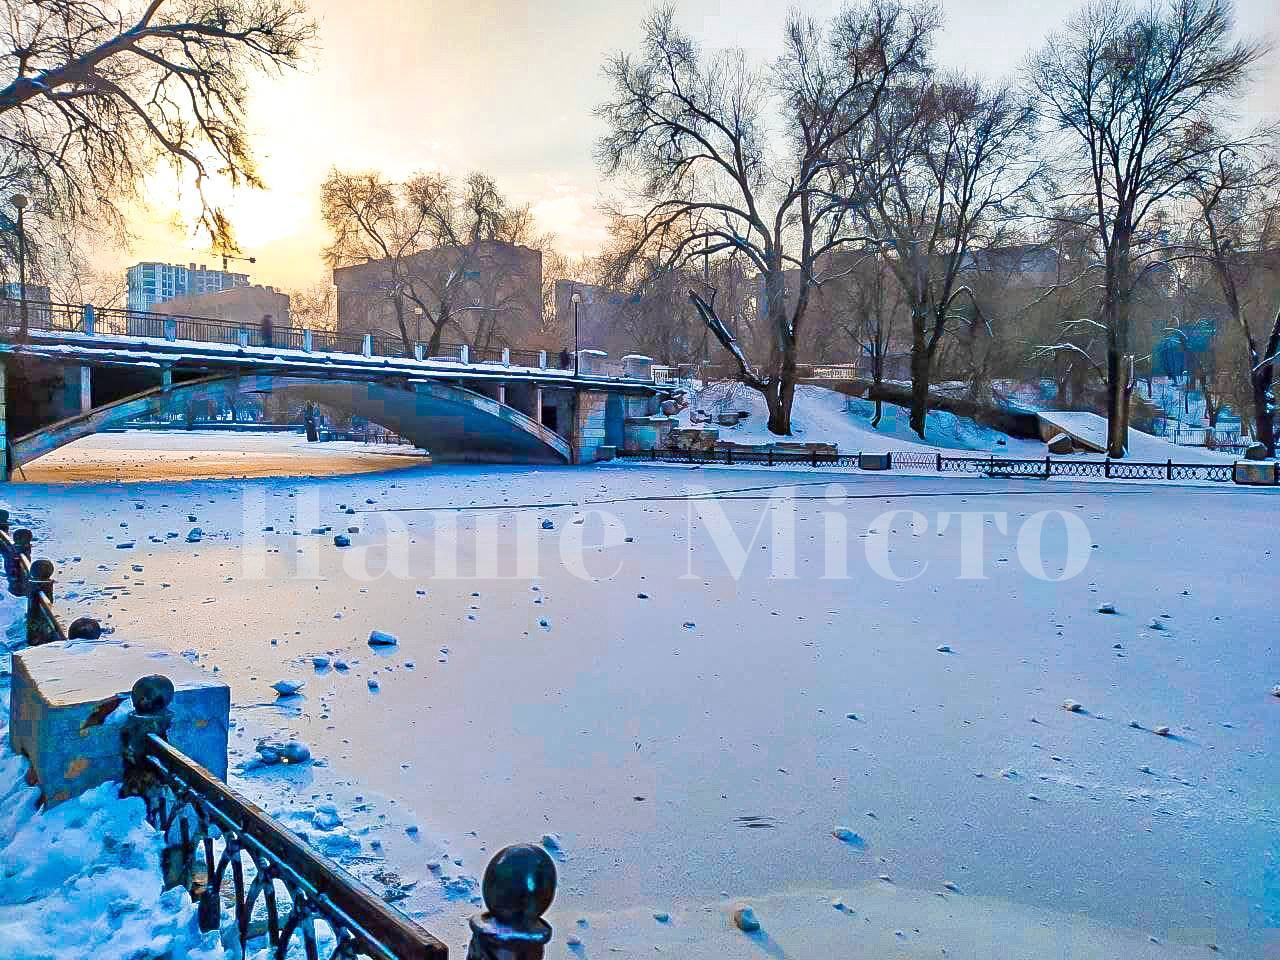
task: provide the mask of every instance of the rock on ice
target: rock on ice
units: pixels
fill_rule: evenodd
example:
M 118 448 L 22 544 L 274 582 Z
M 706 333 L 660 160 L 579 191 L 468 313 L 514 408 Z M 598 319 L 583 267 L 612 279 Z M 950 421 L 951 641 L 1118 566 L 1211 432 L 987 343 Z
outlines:
M 738 929 L 745 933 L 755 933 L 761 929 L 761 924 L 751 907 L 743 905 L 735 908 L 732 914 L 733 922 Z
M 837 827 L 832 832 L 832 836 L 838 840 L 849 845 L 861 848 L 866 845 L 866 841 L 858 833 L 847 827 Z
M 395 646 L 399 643 L 397 637 L 389 633 L 377 630 L 373 630 L 370 634 L 368 644 L 375 647 L 382 646 Z
M 279 697 L 288 697 L 297 695 L 305 684 L 301 681 L 291 680 L 280 680 L 272 685 L 272 689 L 276 692 Z

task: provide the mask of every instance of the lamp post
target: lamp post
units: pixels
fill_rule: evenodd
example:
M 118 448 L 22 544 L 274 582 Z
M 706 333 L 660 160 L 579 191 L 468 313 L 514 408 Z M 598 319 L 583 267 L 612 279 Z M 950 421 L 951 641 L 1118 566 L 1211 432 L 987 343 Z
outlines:
M 571 299 L 573 304 L 574 314 L 574 354 L 573 367 L 574 377 L 577 378 L 579 371 L 579 340 L 578 311 L 582 298 L 580 292 L 576 291 L 572 295 Z
M 20 306 L 20 327 L 19 338 L 25 337 L 28 329 L 28 313 L 26 287 L 26 270 L 25 266 L 26 250 L 24 212 L 28 204 L 28 198 L 22 194 L 16 194 L 10 199 L 17 211 L 18 252 L 20 276 L 19 280 Z

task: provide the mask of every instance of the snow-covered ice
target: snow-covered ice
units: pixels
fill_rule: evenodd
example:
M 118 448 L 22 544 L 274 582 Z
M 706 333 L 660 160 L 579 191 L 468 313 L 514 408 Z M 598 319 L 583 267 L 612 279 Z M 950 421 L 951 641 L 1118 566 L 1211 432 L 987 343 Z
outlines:
M 462 953 L 484 863 L 503 844 L 556 834 L 562 855 L 551 956 L 565 956 L 570 929 L 586 951 L 754 958 L 774 944 L 791 957 L 841 956 L 853 931 L 872 956 L 1204 956 L 1211 941 L 1225 954 L 1265 957 L 1280 926 L 1276 800 L 1280 662 L 1274 646 L 1275 492 L 1087 483 L 616 465 L 593 468 L 423 467 L 358 477 L 65 487 L 14 484 L 6 496 L 58 553 L 60 604 L 177 651 L 197 647 L 201 664 L 232 683 L 235 720 L 233 785 L 337 852 L 340 861 Z M 1061 582 L 1033 577 L 1016 561 L 1018 534 L 1038 511 L 1061 510 L 1084 522 L 1092 549 L 1081 575 Z M 786 488 L 797 494 L 794 576 L 776 569 L 766 498 Z M 961 577 L 966 534 L 956 519 L 939 531 L 939 512 L 985 511 L 982 578 Z M 363 546 L 337 552 L 302 530 L 348 523 L 343 504 L 358 504 Z M 719 512 L 744 548 L 740 579 L 686 490 Z M 312 763 L 253 766 L 262 736 L 306 743 Z M 849 530 L 848 577 L 827 577 L 826 534 L 841 523 Z M 1044 521 L 1045 568 L 1061 570 L 1066 540 L 1060 521 Z M 165 536 L 191 509 L 209 535 L 198 546 Z M 277 703 L 270 684 L 306 669 L 306 695 Z M 122 556 L 105 537 L 127 518 L 137 545 Z M 748 903 L 763 925 L 750 936 L 733 924 L 732 910 Z M 879 541 L 898 580 L 876 576 L 867 559 Z M 866 839 L 861 850 L 832 838 L 833 824 Z M 399 637 L 398 647 L 370 649 L 373 629 Z M 516 541 L 524 521 L 536 553 L 522 559 Z M 1177 628 L 1153 633 L 1146 625 L 1166 612 Z M 886 511 L 921 510 L 926 529 Z M 582 570 L 565 561 L 571 544 L 582 544 Z

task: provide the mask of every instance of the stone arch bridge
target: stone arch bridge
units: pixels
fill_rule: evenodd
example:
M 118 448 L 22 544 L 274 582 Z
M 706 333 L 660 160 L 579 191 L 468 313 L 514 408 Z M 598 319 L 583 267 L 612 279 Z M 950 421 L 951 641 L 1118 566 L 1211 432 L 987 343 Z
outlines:
M 365 418 L 425 448 L 440 462 L 587 463 L 626 445 L 627 421 L 651 417 L 671 388 L 653 382 L 651 360 L 635 355 L 613 364 L 599 351 L 581 350 L 575 370 L 547 369 L 544 355 L 528 355 L 529 366 L 511 363 L 508 350 L 488 362 L 438 358 L 373 356 L 370 352 L 315 352 L 308 341 L 301 349 L 114 333 L 70 323 L 81 329 L 29 329 L 23 337 L 0 315 L 0 437 L 5 480 L 12 471 L 76 439 L 145 416 L 183 408 L 188 401 L 281 393 Z

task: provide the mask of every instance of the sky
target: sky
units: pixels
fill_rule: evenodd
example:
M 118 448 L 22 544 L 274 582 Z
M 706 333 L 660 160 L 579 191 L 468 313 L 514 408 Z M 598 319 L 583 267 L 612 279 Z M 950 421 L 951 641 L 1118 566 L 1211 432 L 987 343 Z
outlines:
M 320 33 L 313 54 L 301 70 L 254 80 L 249 122 L 266 190 L 246 189 L 225 197 L 243 252 L 258 259 L 248 270 L 255 282 L 300 289 L 327 280 L 322 254 L 327 238 L 318 210 L 319 185 L 329 169 L 378 170 L 395 179 L 426 168 L 459 175 L 482 169 L 517 203 L 530 203 L 540 231 L 552 233 L 562 253 L 595 253 L 605 240 L 604 220 L 596 208 L 602 182 L 592 151 L 602 129 L 592 110 L 609 93 L 600 66 L 614 51 L 637 49 L 648 0 L 310 0 Z M 1009 76 L 1077 7 L 1075 0 L 942 0 L 947 25 L 936 40 L 941 63 L 994 78 Z M 678 19 L 705 48 L 741 47 L 764 62 L 777 55 L 788 4 L 766 0 L 679 0 Z M 131 218 L 135 239 L 128 248 L 103 253 L 101 267 L 114 270 L 139 260 L 215 263 L 207 243 L 182 224 L 192 205 L 190 195 L 177 199 L 171 179 L 157 175 L 148 186 L 148 206 Z M 1248 116 L 1280 118 L 1280 55 L 1271 55 L 1244 109 Z M 1238 25 L 1244 35 L 1276 35 L 1275 0 L 1237 0 Z M 806 0 L 799 8 L 820 18 L 840 6 L 831 0 Z

